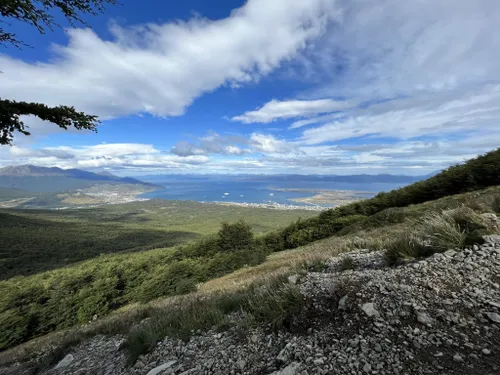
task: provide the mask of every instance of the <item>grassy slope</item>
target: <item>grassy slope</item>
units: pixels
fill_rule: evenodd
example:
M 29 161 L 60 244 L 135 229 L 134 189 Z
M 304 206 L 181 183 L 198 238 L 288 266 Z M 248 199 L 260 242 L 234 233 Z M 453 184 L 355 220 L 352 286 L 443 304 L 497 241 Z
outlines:
M 200 204 L 196 202 L 188 202 L 153 200 L 88 209 L 72 210 L 0 210 L 0 280 L 19 275 L 27 275 L 60 267 L 108 253 L 135 252 L 158 248 L 168 247 L 194 240 L 217 231 L 224 220 L 235 221 L 243 218 L 251 224 L 255 233 L 264 233 L 286 225 L 300 217 L 305 218 L 313 216 L 315 212 L 298 210 L 280 211 L 269 209 Z
M 195 281 L 203 281 L 228 272 L 244 265 L 240 257 L 255 254 L 252 246 L 242 251 L 223 252 L 222 248 L 208 242 L 178 252 L 175 257 L 167 253 L 159 253 L 144 263 L 133 261 L 125 268 L 121 268 L 123 262 L 113 262 L 100 274 L 95 274 L 100 269 L 87 269 L 83 275 L 81 266 L 61 271 L 62 278 L 51 278 L 59 272 L 47 274 L 50 280 L 46 280 L 43 275 L 0 283 L 0 304 L 3 308 L 0 323 L 15 328 L 14 334 L 7 332 L 4 348 L 33 337 L 32 328 L 41 326 L 38 335 L 55 329 L 69 326 L 75 323 L 75 314 L 85 320 L 97 309 L 112 310 L 118 306 L 109 306 L 110 302 L 115 303 L 125 292 L 127 299 L 121 303 L 130 303 L 135 299 L 144 301 L 164 295 L 178 294 L 191 289 L 184 287 L 184 280 L 190 288 Z M 338 237 L 347 232 L 349 237 L 336 244 L 334 251 L 356 246 L 381 248 L 386 240 L 379 238 L 380 231 L 365 233 L 362 228 L 383 227 L 389 223 L 393 226 L 393 232 L 385 232 L 390 240 L 414 225 L 406 223 L 408 216 L 417 217 L 428 209 L 433 209 L 432 202 L 419 207 L 409 206 L 461 192 L 471 191 L 500 184 L 500 149 L 469 161 L 463 165 L 453 167 L 432 178 L 389 193 L 381 194 L 374 198 L 323 212 L 320 216 L 295 223 L 282 230 L 270 233 L 257 243 L 263 253 L 296 247 L 334 235 Z M 48 325 L 55 315 L 58 319 L 55 325 Z M 57 301 L 56 307 L 48 305 L 48 300 Z M 55 312 L 59 308 L 63 309 L 65 316 Z M 393 212 L 404 206 L 409 207 L 401 212 Z M 227 268 L 227 261 L 234 264 Z M 27 302 L 31 310 L 26 310 Z M 499 193 L 493 189 L 492 194 Z M 362 241 L 357 236 L 363 236 Z
M 470 160 L 463 164 L 453 166 L 430 178 L 387 193 L 383 192 L 373 198 L 342 206 L 336 209 L 324 211 L 318 216 L 292 224 L 280 231 L 271 233 L 266 236 L 266 245 L 274 251 L 279 251 L 298 247 L 336 234 L 352 224 L 362 222 L 369 217 L 387 209 L 402 207 L 434 200 L 444 197 L 482 189 L 500 184 L 500 148 Z
M 15 360 L 21 357 L 33 355 L 37 350 L 53 345 L 57 347 L 66 347 L 86 337 L 101 333 L 128 333 L 130 328 L 145 318 L 150 317 L 153 325 L 157 320 L 161 321 L 172 314 L 182 314 L 183 309 L 189 310 L 194 305 L 204 303 L 206 308 L 218 309 L 218 302 L 222 293 L 223 298 L 241 298 L 241 292 L 253 284 L 280 278 L 305 266 L 317 269 L 324 266 L 324 261 L 336 254 L 358 248 L 367 248 L 373 250 L 380 250 L 402 235 L 415 227 L 415 222 L 429 213 L 459 206 L 463 204 L 488 211 L 491 202 L 500 196 L 500 185 L 476 192 L 447 197 L 434 201 L 402 208 L 385 210 L 373 216 L 370 221 L 354 224 L 335 236 L 295 249 L 272 253 L 262 264 L 242 268 L 224 276 L 210 280 L 200 285 L 197 292 L 184 296 L 177 296 L 155 300 L 146 304 L 132 304 L 93 324 L 59 333 L 55 333 L 32 341 L 0 355 L 0 363 Z M 150 337 L 149 327 L 145 326 L 144 331 L 134 332 L 130 339 L 136 340 L 138 334 L 143 335 L 149 340 L 160 339 L 166 334 L 178 335 L 175 329 L 185 333 L 195 328 L 211 328 L 195 326 L 204 318 L 183 319 L 181 326 L 164 331 L 154 330 L 154 337 Z M 141 254 L 135 254 L 136 259 L 130 262 L 136 262 L 147 254 L 152 257 L 159 256 L 159 249 Z M 138 345 L 147 345 L 132 350 L 147 350 L 147 346 L 154 342 L 143 342 Z M 194 314 L 204 314 L 213 315 L 208 311 L 198 311 Z M 117 258 L 121 255 L 113 255 L 102 259 Z

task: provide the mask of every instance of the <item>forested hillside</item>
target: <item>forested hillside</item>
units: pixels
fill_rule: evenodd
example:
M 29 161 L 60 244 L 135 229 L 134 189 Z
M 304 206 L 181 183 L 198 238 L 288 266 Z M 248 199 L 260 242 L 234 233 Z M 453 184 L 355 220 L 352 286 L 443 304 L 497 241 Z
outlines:
M 500 148 L 461 164 L 453 166 L 430 178 L 390 192 L 379 193 L 376 197 L 322 212 L 319 216 L 306 220 L 301 220 L 277 232 L 270 233 L 265 239 L 267 246 L 275 251 L 294 248 L 332 235 L 353 224 L 364 220 L 369 216 L 390 208 L 403 207 L 410 205 L 417 204 L 447 196 L 473 191 L 500 184 Z

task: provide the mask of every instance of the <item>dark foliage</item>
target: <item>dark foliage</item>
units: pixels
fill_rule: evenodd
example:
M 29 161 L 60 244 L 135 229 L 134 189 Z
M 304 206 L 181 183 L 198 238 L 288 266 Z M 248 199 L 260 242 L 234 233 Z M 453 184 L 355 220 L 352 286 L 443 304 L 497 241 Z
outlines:
M 23 42 L 17 38 L 16 34 L 5 30 L 2 26 L 6 25 L 10 26 L 10 21 L 14 20 L 26 23 L 36 28 L 43 35 L 47 29 L 51 30 L 55 27 L 61 27 L 54 19 L 54 11 L 60 11 L 71 25 L 78 23 L 86 24 L 81 17 L 85 15 L 96 15 L 102 12 L 107 4 L 117 4 L 116 0 L 72 0 L 68 1 L 52 0 L 1 0 L 0 5 L 0 44 L 11 44 L 18 47 L 26 46 Z M 78 129 L 85 129 L 95 131 L 98 123 L 97 117 L 76 111 L 73 107 L 63 106 L 49 107 L 40 103 L 18 102 L 0 98 L 0 145 L 7 145 L 12 143 L 15 132 L 25 135 L 31 135 L 19 117 L 23 115 L 34 115 L 43 120 L 52 122 L 64 129 L 72 126 Z
M 97 116 L 89 115 L 76 111 L 74 107 L 62 106 L 52 107 L 39 103 L 18 102 L 4 99 L 0 99 L 0 145 L 6 145 L 12 143 L 15 131 L 25 135 L 30 135 L 30 134 L 20 117 L 24 115 L 33 115 L 38 117 L 42 120 L 51 122 L 64 129 L 68 129 L 69 127 L 73 127 L 79 130 L 86 129 L 86 130 L 97 131 L 97 125 L 99 122 Z
M 117 0 L 72 0 L 68 1 L 52 0 L 2 0 L 0 3 L 0 14 L 4 20 L 2 23 L 9 25 L 8 20 L 14 20 L 24 22 L 36 28 L 39 32 L 43 34 L 47 31 L 60 26 L 55 20 L 54 15 L 55 11 L 60 11 L 71 25 L 78 23 L 87 24 L 81 19 L 82 15 L 96 15 L 103 12 L 106 4 L 116 4 Z M 0 27 L 0 44 L 12 44 L 19 47 L 26 45 L 18 39 L 14 33 L 5 31 L 3 27 Z

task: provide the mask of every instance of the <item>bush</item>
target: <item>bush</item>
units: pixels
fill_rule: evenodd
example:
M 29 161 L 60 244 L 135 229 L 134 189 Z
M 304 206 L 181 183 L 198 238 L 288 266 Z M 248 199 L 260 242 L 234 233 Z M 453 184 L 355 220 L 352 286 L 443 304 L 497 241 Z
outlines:
M 66 328 L 92 320 L 94 315 L 101 317 L 126 304 L 136 302 L 145 302 L 164 296 L 184 294 L 194 291 L 199 283 L 225 274 L 247 265 L 257 265 L 266 259 L 266 249 L 257 245 L 249 225 L 241 221 L 232 224 L 224 223 L 217 235 L 209 237 L 198 242 L 173 249 L 154 250 L 140 254 L 105 256 L 78 265 L 27 277 L 14 278 L 6 281 L 0 281 L 0 321 L 2 328 L 0 336 L 0 351 L 25 341 L 61 328 Z
M 220 252 L 235 252 L 248 250 L 250 247 L 254 247 L 255 244 L 252 230 L 250 225 L 241 220 L 232 224 L 227 222 L 223 222 L 218 233 L 218 244 Z
M 344 256 L 340 264 L 340 269 L 344 271 L 347 270 L 351 270 L 356 268 L 356 263 L 352 257 L 348 256 Z
M 305 264 L 307 270 L 313 272 L 324 272 L 328 267 L 328 263 L 323 259 L 321 259 L 317 258 Z
M 187 259 L 181 261 L 172 263 L 164 267 L 157 269 L 155 273 L 145 280 L 142 284 L 136 291 L 136 300 L 140 302 L 145 302 L 167 295 L 175 295 L 188 293 L 194 291 L 198 283 L 206 279 L 206 272 L 204 265 L 195 260 Z

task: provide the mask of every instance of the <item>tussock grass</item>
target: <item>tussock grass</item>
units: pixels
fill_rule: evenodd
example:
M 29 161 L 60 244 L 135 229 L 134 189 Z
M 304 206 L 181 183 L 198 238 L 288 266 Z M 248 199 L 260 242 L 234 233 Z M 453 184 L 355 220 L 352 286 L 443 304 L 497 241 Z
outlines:
M 401 260 L 405 260 L 427 256 L 431 255 L 432 251 L 430 247 L 425 244 L 422 238 L 413 233 L 409 233 L 393 240 L 388 246 L 385 252 L 386 262 L 391 265 L 395 264 Z
M 243 330 L 259 325 L 265 325 L 274 330 L 289 326 L 296 315 L 302 310 L 305 300 L 297 287 L 286 283 L 283 277 L 277 277 L 262 283 L 254 283 L 248 289 L 230 293 L 217 293 L 207 297 L 199 296 L 185 299 L 183 304 L 174 306 L 155 314 L 152 318 L 132 329 L 128 336 L 127 341 L 130 356 L 128 360 L 132 363 L 141 355 L 151 350 L 165 337 L 187 339 L 198 330 L 217 330 L 230 325 Z M 236 314 L 240 317 L 235 317 L 231 314 Z
M 466 222 L 468 220 L 466 216 L 460 217 L 460 213 L 453 210 L 440 213 L 433 213 L 425 215 L 421 222 L 421 227 L 419 231 L 427 247 L 431 248 L 431 252 L 441 252 L 451 248 L 460 248 L 464 246 L 467 235 L 466 230 L 461 228 L 458 221 Z
M 340 265 L 341 270 L 350 270 L 355 269 L 357 265 L 353 258 L 349 256 L 344 256 L 346 257 L 343 257 L 341 262 Z
M 496 228 L 479 214 L 471 208 L 471 204 L 463 205 L 439 212 L 433 212 L 425 214 L 418 222 L 415 222 L 416 229 L 403 236 L 397 238 L 389 244 L 386 253 L 386 257 L 389 264 L 394 264 L 403 259 L 408 259 L 429 256 L 437 252 L 441 252 L 451 249 L 460 248 L 477 243 L 482 243 L 482 235 L 495 232 Z

